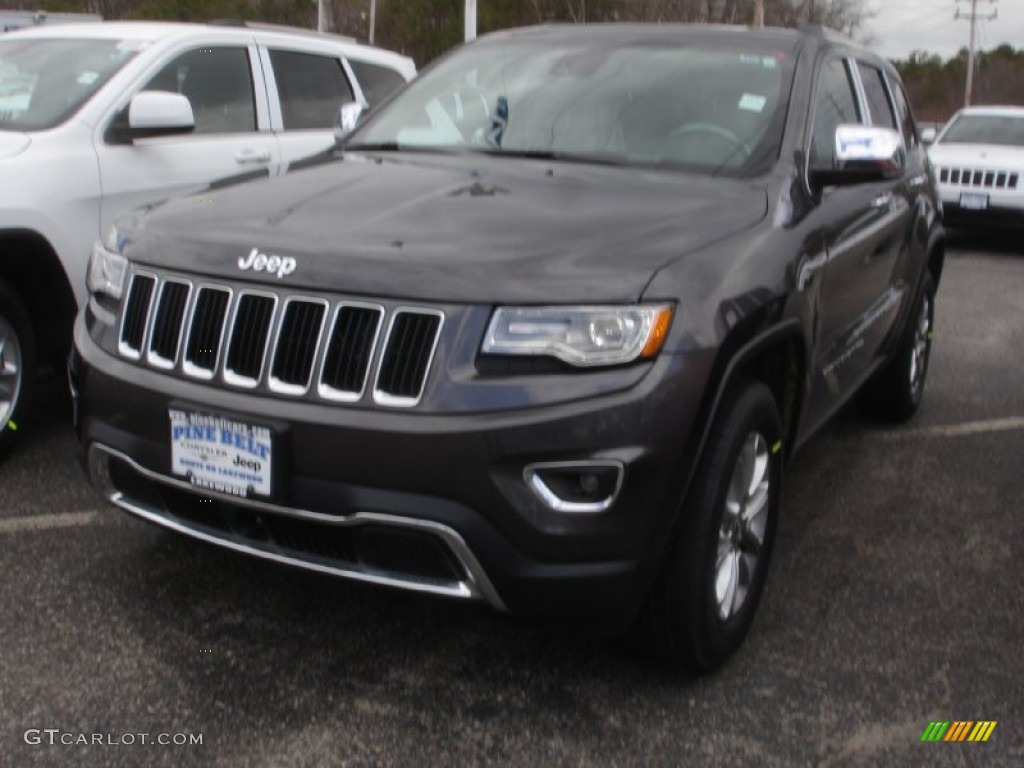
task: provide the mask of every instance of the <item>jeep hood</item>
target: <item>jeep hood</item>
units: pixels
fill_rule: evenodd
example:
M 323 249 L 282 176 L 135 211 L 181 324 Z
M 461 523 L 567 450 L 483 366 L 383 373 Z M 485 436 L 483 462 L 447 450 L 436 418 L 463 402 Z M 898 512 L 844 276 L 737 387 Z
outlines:
M 959 165 L 977 170 L 1002 170 L 1013 173 L 1024 164 L 1024 148 L 1020 147 L 986 144 L 950 143 L 938 143 L 929 148 L 929 155 L 933 163 L 938 166 L 955 167 Z
M 200 195 L 173 201 L 123 224 L 127 256 L 136 261 L 217 278 L 374 297 L 459 302 L 612 302 L 637 300 L 656 271 L 679 257 L 755 224 L 766 215 L 767 193 L 747 182 L 694 176 L 680 172 L 462 154 L 385 153 L 377 156 L 349 154 L 345 157 L 265 182 L 211 189 Z M 265 271 L 242 270 L 238 262 L 255 248 L 264 254 L 295 258 L 295 271 L 280 278 Z
M 0 130 L 0 160 L 16 156 L 25 150 L 31 143 L 31 139 L 29 135 L 24 133 L 2 130 Z

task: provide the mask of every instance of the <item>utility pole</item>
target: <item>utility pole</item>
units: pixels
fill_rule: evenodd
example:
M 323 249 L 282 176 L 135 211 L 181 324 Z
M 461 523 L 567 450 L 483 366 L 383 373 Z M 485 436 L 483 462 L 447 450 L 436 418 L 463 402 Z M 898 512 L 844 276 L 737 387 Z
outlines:
M 997 16 L 997 10 L 993 10 L 990 14 L 980 14 L 977 10 L 978 0 L 969 0 L 971 7 L 970 12 L 962 12 L 961 6 L 957 5 L 954 19 L 967 19 L 970 25 L 968 66 L 966 76 L 964 106 L 971 106 L 972 97 L 975 61 L 975 43 L 976 21 L 981 20 L 994 20 Z M 983 0 L 994 4 L 997 0 Z
M 468 42 L 476 38 L 477 34 L 477 0 L 465 0 L 464 21 L 464 41 Z
M 318 11 L 317 32 L 324 33 L 328 31 L 327 16 L 327 4 L 328 0 L 318 0 Z
M 375 29 L 376 11 L 377 0 L 370 0 L 369 34 L 368 37 L 369 44 L 374 44 Z
M 756 0 L 755 5 L 753 22 L 753 26 L 757 28 L 764 28 L 764 0 Z

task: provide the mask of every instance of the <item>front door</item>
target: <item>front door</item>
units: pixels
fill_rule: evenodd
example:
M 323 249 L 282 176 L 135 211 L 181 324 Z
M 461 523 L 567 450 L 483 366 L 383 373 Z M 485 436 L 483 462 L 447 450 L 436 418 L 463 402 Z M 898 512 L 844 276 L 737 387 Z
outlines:
M 825 258 L 818 289 L 812 377 L 806 422 L 815 426 L 829 416 L 863 381 L 870 372 L 907 296 L 907 286 L 896 278 L 900 257 L 907 249 L 908 222 L 913 213 L 905 178 L 888 181 L 824 189 L 814 218 L 822 223 L 821 237 Z M 836 57 L 825 63 L 821 73 L 816 101 L 810 163 L 830 165 L 834 154 L 835 130 L 841 124 L 869 123 L 883 124 L 893 116 L 872 118 L 872 100 L 858 107 L 852 74 L 855 63 Z
M 266 177 L 277 172 L 280 155 L 276 139 L 270 130 L 265 91 L 256 59 L 256 47 L 223 45 L 180 52 L 140 89 L 181 93 L 189 98 L 195 119 L 195 131 L 188 134 L 140 139 L 130 143 L 118 143 L 110 130 L 97 147 L 102 190 L 101 232 L 105 232 L 110 223 L 126 211 L 179 195 L 201 192 L 211 183 L 233 179 Z M 114 119 L 114 123 L 128 120 L 126 107 Z

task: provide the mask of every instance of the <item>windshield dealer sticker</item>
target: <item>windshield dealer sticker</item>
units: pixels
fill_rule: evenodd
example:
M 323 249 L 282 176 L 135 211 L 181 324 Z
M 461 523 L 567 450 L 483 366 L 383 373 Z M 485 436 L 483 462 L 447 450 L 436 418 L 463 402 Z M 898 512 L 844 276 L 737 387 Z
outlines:
M 767 102 L 767 97 L 746 93 L 739 99 L 738 108 L 742 110 L 761 113 Z

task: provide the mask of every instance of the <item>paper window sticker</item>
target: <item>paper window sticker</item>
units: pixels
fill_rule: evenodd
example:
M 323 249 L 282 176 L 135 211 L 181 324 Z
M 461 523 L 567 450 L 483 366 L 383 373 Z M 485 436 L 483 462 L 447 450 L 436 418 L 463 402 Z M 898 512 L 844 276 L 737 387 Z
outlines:
M 756 112 L 762 112 L 767 102 L 767 98 L 763 96 L 746 93 L 739 99 L 738 108 L 742 110 Z

